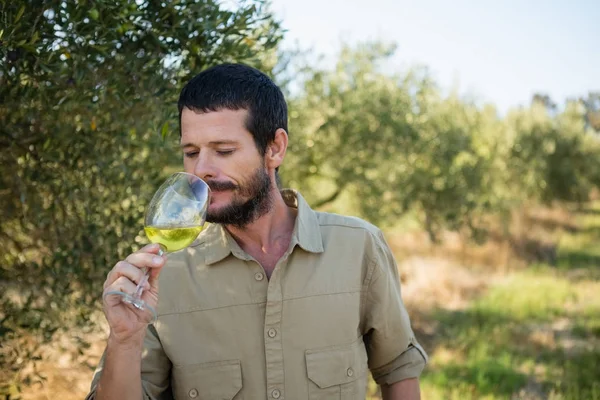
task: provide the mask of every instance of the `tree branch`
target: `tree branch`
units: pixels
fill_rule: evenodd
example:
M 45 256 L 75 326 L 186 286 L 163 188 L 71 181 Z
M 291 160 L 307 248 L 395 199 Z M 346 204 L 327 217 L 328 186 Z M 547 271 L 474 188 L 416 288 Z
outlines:
M 320 200 L 313 204 L 313 208 L 319 208 L 332 202 L 336 200 L 343 191 L 346 185 L 345 184 L 340 186 L 331 194 L 331 195 L 325 198 Z

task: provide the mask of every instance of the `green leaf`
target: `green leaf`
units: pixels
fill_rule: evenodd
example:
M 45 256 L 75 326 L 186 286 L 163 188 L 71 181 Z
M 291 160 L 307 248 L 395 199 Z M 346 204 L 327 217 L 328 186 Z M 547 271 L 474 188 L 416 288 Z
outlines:
M 36 43 L 39 39 L 39 32 L 37 31 L 35 31 L 29 43 L 32 45 Z
M 18 11 L 14 21 L 15 25 L 18 22 L 24 13 L 25 9 L 25 5 L 23 5 Z
M 94 8 L 89 11 L 89 13 L 90 17 L 94 20 L 98 20 L 99 16 L 99 13 L 97 9 L 95 8 Z
M 163 140 L 165 139 L 168 134 L 169 128 L 169 124 L 170 123 L 166 122 L 162 125 L 161 131 L 161 135 Z

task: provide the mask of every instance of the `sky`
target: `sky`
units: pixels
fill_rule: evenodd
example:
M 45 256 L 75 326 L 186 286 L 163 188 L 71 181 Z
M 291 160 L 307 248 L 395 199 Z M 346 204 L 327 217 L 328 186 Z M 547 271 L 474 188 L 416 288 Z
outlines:
M 414 65 L 427 66 L 444 91 L 458 88 L 458 92 L 482 102 L 494 102 L 502 113 L 511 107 L 529 104 L 533 94 L 539 92 L 547 94 L 558 104 L 563 104 L 566 98 L 587 94 L 591 90 L 600 91 L 600 0 L 575 0 L 571 1 L 547 0 L 500 1 L 482 0 L 366 0 L 272 0 L 271 7 L 287 31 L 283 47 L 291 47 L 296 43 L 326 57 L 325 64 L 334 63 L 336 53 L 343 43 L 351 44 L 368 40 L 380 40 L 396 43 L 398 48 L 392 64 L 394 70 L 402 71 Z

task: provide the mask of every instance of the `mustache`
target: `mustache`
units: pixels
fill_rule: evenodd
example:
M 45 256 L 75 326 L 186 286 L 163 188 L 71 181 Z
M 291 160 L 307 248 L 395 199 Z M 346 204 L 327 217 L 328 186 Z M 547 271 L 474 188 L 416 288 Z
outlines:
M 238 190 L 238 186 L 231 182 L 223 181 L 207 180 L 206 182 L 210 189 L 213 191 L 236 190 L 237 188 Z

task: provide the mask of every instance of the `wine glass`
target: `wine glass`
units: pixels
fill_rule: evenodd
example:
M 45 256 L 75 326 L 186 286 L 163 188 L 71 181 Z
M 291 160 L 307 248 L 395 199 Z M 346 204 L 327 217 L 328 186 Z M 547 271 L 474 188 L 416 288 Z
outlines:
M 180 250 L 190 245 L 197 237 L 204 227 L 210 196 L 209 186 L 202 180 L 194 175 L 182 172 L 178 172 L 169 177 L 160 187 L 153 197 L 146 211 L 144 229 L 149 241 L 160 245 L 159 255 Z M 157 312 L 142 299 L 143 287 L 149 276 L 149 271 L 145 269 L 143 279 L 139 282 L 134 293 L 130 294 L 120 291 L 109 291 L 104 296 L 119 296 L 123 302 L 130 304 L 142 313 L 137 312 L 138 316 L 152 324 L 157 318 Z

